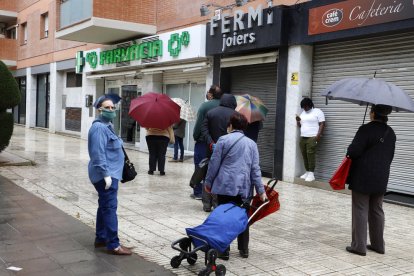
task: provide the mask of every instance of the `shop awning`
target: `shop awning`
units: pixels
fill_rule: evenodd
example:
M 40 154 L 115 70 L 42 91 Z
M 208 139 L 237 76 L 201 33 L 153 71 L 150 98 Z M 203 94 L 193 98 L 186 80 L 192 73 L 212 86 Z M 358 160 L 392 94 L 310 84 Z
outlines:
M 278 56 L 278 52 L 271 52 L 267 53 L 257 54 L 251 55 L 247 55 L 232 57 L 226 58 L 222 58 L 221 61 L 221 68 L 240 66 L 249 65 L 259 64 L 270 63 L 276 62 Z

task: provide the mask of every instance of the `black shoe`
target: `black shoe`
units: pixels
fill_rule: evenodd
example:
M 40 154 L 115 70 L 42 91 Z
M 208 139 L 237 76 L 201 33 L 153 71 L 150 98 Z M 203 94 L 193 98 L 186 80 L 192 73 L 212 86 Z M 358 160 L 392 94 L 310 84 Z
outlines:
M 211 212 L 211 208 L 207 208 L 203 207 L 204 212 Z
M 240 256 L 243 258 L 248 258 L 249 254 L 249 250 L 248 249 L 246 250 L 239 250 Z
M 347 248 L 346 246 L 346 251 L 348 251 L 348 252 L 362 256 L 366 256 L 366 253 L 355 251 L 357 250 L 353 250 L 349 245 Z
M 226 261 L 229 260 L 229 252 L 227 252 L 221 253 L 219 251 L 217 256 L 219 259 L 226 260 Z
M 153 175 L 154 173 L 154 171 L 148 171 L 149 176 L 150 175 Z
M 163 176 L 165 175 L 165 172 L 161 171 L 163 172 L 160 172 L 160 175 Z
M 183 159 L 180 159 L 179 162 L 183 162 Z
M 371 246 L 372 245 L 367 245 L 367 249 L 373 251 L 374 251 L 379 254 L 385 254 L 385 252 L 383 251 L 378 250 Z

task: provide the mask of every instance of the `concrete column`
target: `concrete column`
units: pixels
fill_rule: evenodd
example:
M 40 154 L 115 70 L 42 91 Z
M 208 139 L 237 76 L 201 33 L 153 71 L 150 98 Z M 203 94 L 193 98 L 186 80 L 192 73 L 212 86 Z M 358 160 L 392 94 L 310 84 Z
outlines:
M 284 155 L 283 180 L 289 182 L 293 182 L 295 178 L 305 171 L 299 147 L 299 140 L 300 134 L 299 129 L 296 124 L 295 114 L 301 114 L 300 103 L 301 99 L 310 95 L 312 80 L 312 60 L 313 46 L 298 45 L 289 47 L 288 54 L 288 81 L 287 86 L 286 109 Z M 293 73 L 298 73 L 298 82 L 296 84 L 291 81 L 291 77 Z
M 32 75 L 31 72 L 31 68 L 27 68 L 26 71 L 26 124 L 26 128 L 33 127 L 35 127 L 36 121 L 36 92 L 37 82 L 36 75 Z
M 54 133 L 57 131 L 62 131 L 62 95 L 64 83 L 63 74 L 60 72 L 56 71 L 56 63 L 50 63 L 50 99 L 49 122 L 49 132 Z
M 85 99 L 87 95 L 92 95 L 93 98 L 92 103 L 94 103 L 96 99 L 100 96 L 104 94 L 104 80 L 100 79 L 87 79 L 84 72 L 82 79 L 83 86 L 82 87 L 82 97 L 83 101 L 82 106 L 81 134 L 81 138 L 87 140 L 88 136 L 88 132 L 94 120 L 96 115 L 96 111 L 93 106 L 87 107 L 85 105 L 86 100 Z
M 149 92 L 156 92 L 160 93 L 163 92 L 163 74 L 149 74 L 143 76 L 142 87 L 142 95 L 144 95 Z M 140 132 L 140 142 L 136 144 L 140 151 L 147 151 L 148 149 L 146 141 L 146 129 L 141 127 Z
M 209 59 L 210 67 L 207 68 L 206 81 L 206 87 L 205 91 L 207 92 L 210 88 L 213 83 L 214 77 L 214 69 L 215 65 L 214 62 L 221 62 L 219 58 L 218 61 L 215 60 L 217 59 L 211 58 Z

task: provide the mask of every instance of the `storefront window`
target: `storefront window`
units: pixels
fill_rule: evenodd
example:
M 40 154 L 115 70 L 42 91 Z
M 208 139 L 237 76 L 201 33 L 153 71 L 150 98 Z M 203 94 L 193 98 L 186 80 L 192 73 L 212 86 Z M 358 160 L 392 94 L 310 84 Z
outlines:
M 205 84 L 199 84 L 191 83 L 189 84 L 170 84 L 166 85 L 166 94 L 172 98 L 180 98 L 186 101 L 193 107 L 196 112 L 199 107 L 205 100 Z M 184 138 L 184 146 L 185 150 L 194 151 L 194 142 L 192 134 L 193 132 L 195 122 L 187 122 L 186 130 L 186 134 Z
M 13 108 L 13 110 L 14 122 L 20 124 L 25 124 L 26 122 L 26 77 L 21 77 L 23 78 L 17 78 L 16 80 L 18 84 L 21 95 L 21 99 L 20 104 Z
M 121 112 L 120 111 L 121 121 L 121 135 L 120 135 L 124 142 L 134 143 L 135 142 L 139 142 L 140 127 L 134 119 L 128 115 L 129 109 L 132 99 L 136 98 L 136 97 L 141 95 L 141 91 L 138 92 L 137 85 L 123 85 L 121 95 L 122 98 L 120 106 Z

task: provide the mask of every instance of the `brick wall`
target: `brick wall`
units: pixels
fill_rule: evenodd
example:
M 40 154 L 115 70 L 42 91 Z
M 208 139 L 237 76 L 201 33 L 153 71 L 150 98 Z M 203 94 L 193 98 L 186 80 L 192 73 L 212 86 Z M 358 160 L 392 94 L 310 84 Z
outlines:
M 101 18 L 117 20 L 131 22 L 144 24 L 155 25 L 156 23 L 156 1 L 150 0 L 93 0 L 93 16 Z
M 0 60 L 9 60 L 16 61 L 17 59 L 17 40 L 11 39 L 0 38 Z
M 18 23 L 21 24 L 26 22 L 28 30 L 28 37 L 26 45 L 21 45 L 21 40 L 19 39 L 17 54 L 17 68 L 24 68 L 41 64 L 45 64 L 57 61 L 74 58 L 77 51 L 99 47 L 99 45 L 55 39 L 57 2 L 61 0 L 39 0 L 35 1 L 23 0 L 12 0 L 17 2 L 19 7 L 26 7 L 18 13 Z M 41 38 L 40 30 L 41 28 L 41 15 L 46 12 L 48 12 L 49 20 L 49 38 Z M 20 26 L 19 32 L 22 36 L 22 31 Z
M 0 10 L 12 11 L 17 12 L 17 2 L 14 0 L 0 0 Z

